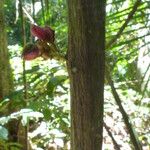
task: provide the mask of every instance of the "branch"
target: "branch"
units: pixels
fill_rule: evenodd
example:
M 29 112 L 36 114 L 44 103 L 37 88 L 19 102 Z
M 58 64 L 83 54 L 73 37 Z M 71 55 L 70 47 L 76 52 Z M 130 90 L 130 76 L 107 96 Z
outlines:
M 138 7 L 141 2 L 141 0 L 137 0 L 133 7 L 133 8 L 129 14 L 126 21 L 124 23 L 118 32 L 112 40 L 110 40 L 106 46 L 106 49 L 110 48 L 117 40 L 121 35 L 124 30 L 127 26 L 129 22 L 132 18 L 136 11 Z
M 108 67 L 106 67 L 106 73 L 107 71 L 106 76 L 106 78 L 111 88 L 112 92 L 113 95 L 116 102 L 119 107 L 121 113 L 123 117 L 123 119 L 129 132 L 131 140 L 136 150 L 141 150 L 142 148 L 140 142 L 135 134 L 135 131 L 133 129 L 128 116 L 122 105 L 121 100 L 114 86 L 114 84 L 110 76 L 110 74 L 108 70 Z
M 19 0 L 19 8 L 21 23 L 22 37 L 22 39 L 23 47 L 26 43 L 26 38 L 25 25 L 25 21 L 23 11 L 22 2 L 23 1 Z M 26 101 L 28 96 L 27 91 L 27 85 L 26 70 L 25 62 L 23 59 L 23 65 L 22 63 L 23 67 L 23 79 L 24 93 L 24 100 L 27 105 Z M 22 134 L 25 136 L 25 140 L 22 142 L 21 143 L 24 147 L 25 145 L 25 149 L 28 150 L 29 143 L 28 142 L 28 130 L 26 130 L 27 128 L 25 127 L 26 132 Z M 17 130 L 20 131 L 20 129 Z
M 19 10 L 21 22 L 21 30 L 22 34 L 21 32 L 22 36 L 22 45 L 25 46 L 26 42 L 26 36 L 25 25 L 25 21 L 23 11 L 22 2 L 23 1 L 19 0 Z M 23 78 L 24 92 L 24 99 L 27 99 L 27 83 L 26 79 L 25 66 L 25 62 L 23 59 Z
M 114 149 L 116 150 L 120 150 L 120 147 L 117 143 L 111 132 L 109 127 L 104 123 L 105 124 L 103 124 L 108 134 L 112 140 L 114 145 Z
M 127 114 L 124 109 L 122 105 L 121 100 L 114 86 L 114 84 L 112 80 L 110 75 L 109 68 L 107 67 L 108 65 L 106 64 L 106 78 L 111 88 L 112 92 L 113 95 L 116 102 L 119 107 L 121 113 L 123 117 L 125 123 L 129 132 L 131 139 L 132 142 L 136 150 L 141 150 L 142 148 L 140 143 L 134 132 L 134 131 L 130 122 Z M 124 30 L 127 26 L 129 22 L 132 18 L 136 11 L 141 1 L 142 0 L 137 0 L 127 18 L 127 19 L 118 32 L 115 37 L 111 40 L 110 41 L 106 46 L 106 49 L 110 48 L 117 40 L 121 35 Z
M 49 46 L 51 50 L 52 49 L 53 50 L 53 54 L 52 54 L 54 59 L 58 60 L 59 61 L 67 61 L 67 60 L 66 56 L 62 55 L 59 50 L 57 46 L 53 43 L 52 42 Z
M 23 12 L 27 15 L 26 16 L 32 24 L 36 24 L 33 18 L 32 17 L 24 7 L 22 7 Z

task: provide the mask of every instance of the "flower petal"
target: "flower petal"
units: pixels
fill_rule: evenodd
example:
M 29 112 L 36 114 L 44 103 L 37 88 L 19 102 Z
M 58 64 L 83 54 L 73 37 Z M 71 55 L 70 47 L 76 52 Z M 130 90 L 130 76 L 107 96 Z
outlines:
M 36 59 L 38 56 L 39 58 L 40 52 L 37 46 L 33 44 L 28 44 L 24 47 L 23 51 L 22 56 L 24 60 L 30 60 L 28 61 Z
M 31 30 L 31 34 L 41 40 L 48 42 L 54 42 L 55 39 L 54 38 L 55 35 L 54 30 L 53 30 L 49 27 L 45 26 L 47 27 L 41 27 L 34 25 L 32 25 Z

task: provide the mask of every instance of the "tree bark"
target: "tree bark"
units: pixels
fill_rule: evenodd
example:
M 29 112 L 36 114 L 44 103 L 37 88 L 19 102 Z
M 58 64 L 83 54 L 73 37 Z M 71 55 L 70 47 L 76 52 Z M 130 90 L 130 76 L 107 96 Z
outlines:
M 105 0 L 68 0 L 69 27 L 69 38 L 68 61 L 68 70 L 70 78 L 71 98 L 71 142 L 72 150 L 98 150 L 102 149 L 103 129 L 103 106 L 104 100 L 103 96 L 104 90 L 104 67 L 105 57 L 104 53 L 105 45 Z
M 4 96 L 8 96 L 13 89 L 13 83 L 12 74 L 9 61 L 9 56 L 7 46 L 7 40 L 5 26 L 4 9 L 4 0 L 0 0 L 0 99 L 6 97 Z
M 8 96 L 9 96 L 10 93 L 13 92 L 14 88 L 13 81 L 12 72 L 12 68 L 11 70 L 9 59 L 9 55 L 7 47 L 7 41 L 6 28 L 5 23 L 4 6 L 4 0 L 0 0 L 0 100 Z M 14 142 L 16 142 L 18 137 L 17 136 L 18 126 L 18 122 L 16 120 L 12 120 L 8 122 L 7 127 L 7 128 L 9 132 L 9 141 Z M 14 109 L 12 109 L 12 103 L 10 102 L 7 108 L 3 114 L 8 115 L 14 111 Z

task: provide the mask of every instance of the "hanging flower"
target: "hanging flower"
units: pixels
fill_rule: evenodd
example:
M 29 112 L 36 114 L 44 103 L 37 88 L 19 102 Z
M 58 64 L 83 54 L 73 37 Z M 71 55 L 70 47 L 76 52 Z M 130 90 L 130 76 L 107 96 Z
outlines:
M 40 56 L 40 51 L 38 47 L 34 44 L 28 44 L 24 47 L 23 51 L 22 56 L 24 60 L 28 60 L 29 61 L 35 59 Z
M 55 38 L 55 36 L 54 38 L 55 34 L 54 30 L 53 30 L 49 27 L 45 26 L 47 27 L 41 27 L 34 25 L 32 25 L 31 30 L 31 34 L 41 40 L 45 41 L 46 42 L 50 42 L 50 43 L 54 42 Z

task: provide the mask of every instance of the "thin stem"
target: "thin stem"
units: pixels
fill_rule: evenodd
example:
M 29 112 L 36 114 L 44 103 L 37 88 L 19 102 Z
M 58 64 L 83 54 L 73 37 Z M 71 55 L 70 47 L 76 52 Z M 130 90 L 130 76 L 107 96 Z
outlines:
M 22 6 L 22 0 L 19 0 L 20 12 L 21 24 L 22 36 L 23 46 L 25 46 L 26 42 L 26 36 L 25 33 L 26 35 L 25 30 L 25 22 Z M 26 103 L 27 95 L 27 87 L 26 72 L 25 73 L 26 68 L 25 70 L 26 66 L 24 59 L 23 62 L 23 77 L 24 91 L 24 100 Z M 25 128 L 25 144 L 24 145 L 26 150 L 30 149 L 29 148 L 28 137 L 28 131 L 26 127 Z
M 35 19 L 35 0 L 32 0 L 32 14 L 34 21 Z
M 43 0 L 41 0 L 42 12 L 43 20 L 45 26 L 45 14 L 44 7 Z
M 121 99 L 120 98 L 116 90 L 113 82 L 110 76 L 110 72 L 107 70 L 109 70 L 107 66 L 106 68 L 106 78 L 108 82 L 109 86 L 110 85 L 112 92 L 113 95 L 116 102 L 119 107 L 121 113 L 123 117 L 123 119 L 129 132 L 131 138 L 132 144 L 133 142 L 134 147 L 136 150 L 140 150 L 142 149 L 140 141 L 139 141 L 137 136 L 135 135 L 135 131 L 134 131 L 131 123 L 129 119 L 128 115 L 124 109 L 122 105 Z
M 115 150 L 120 150 L 120 147 L 116 141 L 113 135 L 112 136 L 112 132 L 111 132 L 109 127 L 107 126 L 105 122 L 104 121 L 104 126 L 108 134 L 112 140 L 114 145 Z

